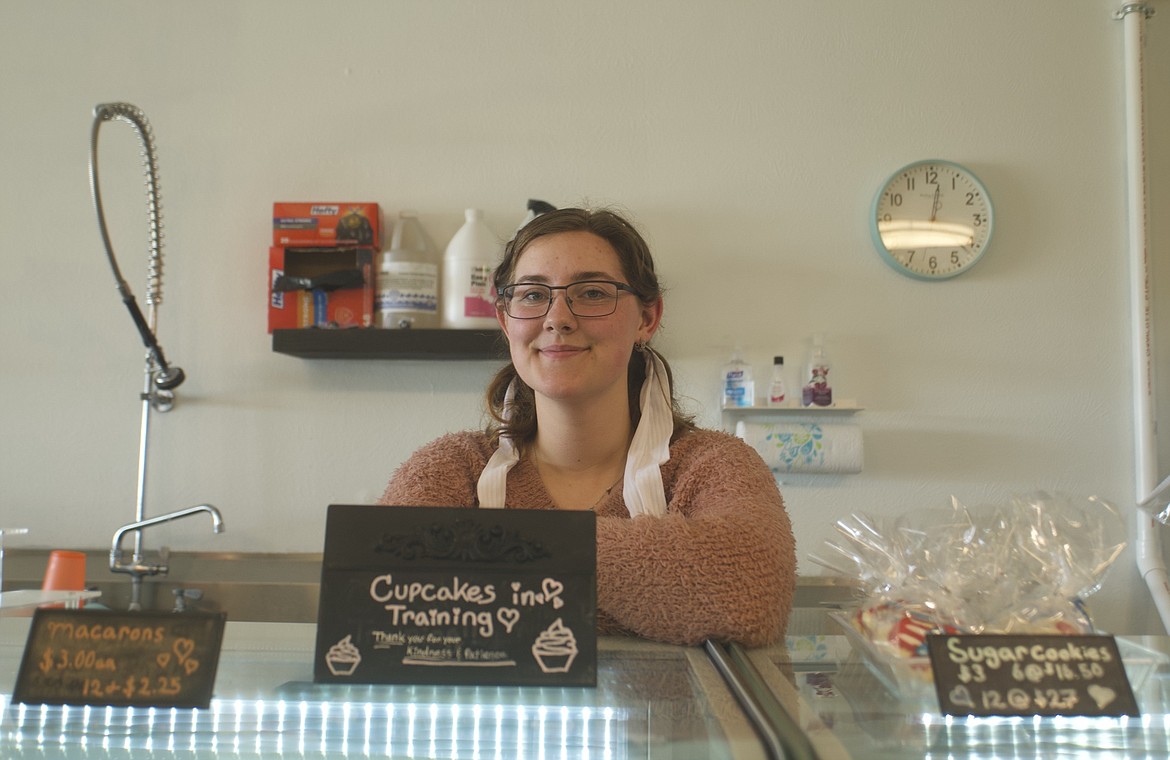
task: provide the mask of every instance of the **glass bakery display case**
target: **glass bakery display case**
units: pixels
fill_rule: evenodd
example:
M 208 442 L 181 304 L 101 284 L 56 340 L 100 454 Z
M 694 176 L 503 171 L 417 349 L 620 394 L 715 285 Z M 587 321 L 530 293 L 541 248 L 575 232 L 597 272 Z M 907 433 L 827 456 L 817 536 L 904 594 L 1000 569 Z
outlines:
M 199 757 L 594 758 L 853 758 L 1170 757 L 1170 637 L 1117 637 L 1141 716 L 1113 718 L 1056 717 L 982 718 L 943 716 L 928 684 L 910 688 L 818 610 L 796 610 L 785 643 L 753 650 L 721 645 L 687 648 L 623 638 L 599 639 L 597 687 L 394 686 L 313 684 L 314 624 L 228 622 L 212 700 L 208 709 L 59 706 L 12 703 L 12 693 L 31 619 L 0 616 L 0 758 L 145 757 Z

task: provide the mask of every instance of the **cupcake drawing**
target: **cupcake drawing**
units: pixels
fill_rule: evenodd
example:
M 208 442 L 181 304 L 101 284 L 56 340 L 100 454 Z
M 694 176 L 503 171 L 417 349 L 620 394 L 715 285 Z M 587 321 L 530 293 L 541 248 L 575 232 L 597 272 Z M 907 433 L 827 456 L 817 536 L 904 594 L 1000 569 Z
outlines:
M 332 646 L 328 651 L 325 658 L 327 667 L 334 676 L 351 676 L 361 660 L 360 652 L 352 642 L 350 634 Z
M 546 673 L 567 673 L 578 652 L 577 646 L 573 632 L 565 627 L 561 618 L 557 618 L 549 627 L 540 633 L 531 649 L 533 655 L 542 671 Z

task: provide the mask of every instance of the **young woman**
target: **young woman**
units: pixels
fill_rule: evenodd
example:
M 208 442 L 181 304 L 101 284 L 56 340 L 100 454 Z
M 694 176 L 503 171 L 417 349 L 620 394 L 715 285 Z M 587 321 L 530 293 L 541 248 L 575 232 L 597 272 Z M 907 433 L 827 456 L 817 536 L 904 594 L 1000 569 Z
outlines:
M 661 324 L 663 299 L 648 247 L 633 225 L 609 210 L 560 209 L 538 216 L 515 235 L 495 273 L 497 313 L 512 358 L 488 386 L 487 401 L 491 421 L 486 430 L 448 434 L 423 447 L 395 472 L 382 498 L 382 504 L 534 509 L 592 509 L 597 515 L 598 626 L 600 634 L 628 634 L 691 646 L 707 638 L 759 646 L 782 637 L 793 599 L 796 562 L 792 529 L 772 473 L 752 448 L 726 433 L 698 429 L 677 409 L 665 361 L 648 345 Z

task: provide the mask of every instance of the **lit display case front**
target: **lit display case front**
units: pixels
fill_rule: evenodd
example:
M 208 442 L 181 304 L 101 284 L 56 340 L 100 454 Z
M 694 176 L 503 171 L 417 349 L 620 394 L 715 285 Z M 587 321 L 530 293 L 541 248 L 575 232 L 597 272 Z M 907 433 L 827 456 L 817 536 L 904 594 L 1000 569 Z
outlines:
M 250 757 L 543 758 L 765 758 L 758 736 L 703 649 L 675 647 L 630 639 L 604 639 L 599 642 L 597 687 L 345 686 L 311 683 L 315 625 L 282 623 L 228 623 L 213 698 L 208 709 L 197 709 L 13 704 L 11 696 L 29 624 L 28 618 L 0 618 L 0 758 L 143 757 Z

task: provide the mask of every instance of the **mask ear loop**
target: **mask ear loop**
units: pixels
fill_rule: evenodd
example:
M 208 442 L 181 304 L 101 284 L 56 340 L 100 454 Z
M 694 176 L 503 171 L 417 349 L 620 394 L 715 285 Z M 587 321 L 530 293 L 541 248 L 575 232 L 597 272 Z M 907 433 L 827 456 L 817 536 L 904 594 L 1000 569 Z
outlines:
M 673 411 L 670 399 L 668 378 L 664 363 L 656 352 L 642 343 L 639 349 L 646 355 L 646 377 L 640 393 L 641 418 L 632 439 L 625 470 L 623 498 L 632 517 L 646 515 L 658 517 L 666 514 L 666 498 L 659 467 L 670 459 L 669 445 L 674 426 Z
M 480 508 L 504 508 L 506 495 L 506 478 L 509 471 L 515 466 L 519 459 L 519 454 L 512 440 L 506 434 L 499 437 L 499 446 L 490 458 L 477 483 L 477 496 Z M 510 419 L 515 393 L 516 382 L 515 378 L 506 390 L 502 408 L 502 416 L 506 422 Z

